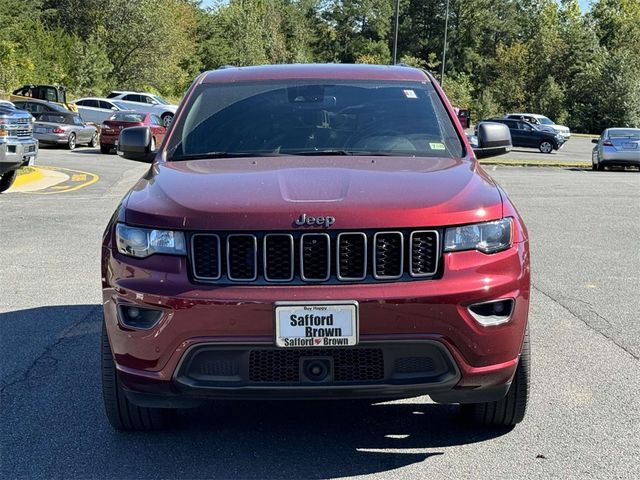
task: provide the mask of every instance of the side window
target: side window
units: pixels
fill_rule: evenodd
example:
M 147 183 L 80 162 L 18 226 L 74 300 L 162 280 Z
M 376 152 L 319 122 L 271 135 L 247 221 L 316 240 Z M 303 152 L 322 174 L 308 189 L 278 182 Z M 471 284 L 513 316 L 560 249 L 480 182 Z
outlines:
M 162 122 L 159 117 L 155 115 L 151 115 L 151 123 L 154 125 L 162 126 L 163 125 Z
M 88 106 L 87 104 L 88 100 L 79 100 L 81 101 L 76 101 L 75 104 L 81 106 Z
M 83 125 L 83 122 L 80 116 L 76 115 L 74 116 L 73 117 L 73 123 L 76 125 Z
M 145 103 L 141 96 L 136 94 L 129 94 L 124 97 L 123 100 L 141 103 Z
M 532 131 L 532 127 L 527 124 L 522 122 L 518 122 L 518 128 L 519 130 L 528 131 Z
M 113 106 L 111 103 L 104 101 L 99 101 L 99 108 L 107 110 L 111 110 Z
M 86 106 L 88 107 L 95 108 L 99 108 L 99 102 L 95 100 L 87 100 Z
M 141 96 L 144 102 L 148 104 L 154 104 L 154 100 L 151 97 L 147 96 Z

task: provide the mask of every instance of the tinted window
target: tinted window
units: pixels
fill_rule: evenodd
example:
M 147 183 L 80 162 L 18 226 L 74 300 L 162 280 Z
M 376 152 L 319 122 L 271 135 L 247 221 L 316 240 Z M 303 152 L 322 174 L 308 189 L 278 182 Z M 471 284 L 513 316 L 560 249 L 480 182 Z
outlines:
M 451 121 L 433 87 L 430 83 L 399 82 L 333 81 L 322 83 L 290 81 L 251 83 L 227 85 L 204 84 L 198 87 L 186 109 L 187 113 L 176 126 L 169 148 L 169 159 L 187 158 L 213 152 L 266 154 L 313 154 L 339 152 L 354 155 L 365 155 L 369 154 L 461 157 L 464 149 Z
M 99 108 L 99 102 L 96 100 L 85 100 L 85 106 L 93 108 Z
M 113 106 L 111 103 L 104 101 L 99 101 L 99 108 L 109 110 L 111 110 Z
M 119 95 L 119 93 L 115 92 L 110 92 L 107 96 L 106 98 L 113 98 Z
M 72 121 L 74 124 L 79 125 L 83 125 L 83 123 L 84 123 L 82 119 L 79 115 L 76 115 L 69 117 Z
M 136 94 L 130 94 L 123 97 L 123 100 L 130 101 L 134 102 L 145 103 L 141 96 Z

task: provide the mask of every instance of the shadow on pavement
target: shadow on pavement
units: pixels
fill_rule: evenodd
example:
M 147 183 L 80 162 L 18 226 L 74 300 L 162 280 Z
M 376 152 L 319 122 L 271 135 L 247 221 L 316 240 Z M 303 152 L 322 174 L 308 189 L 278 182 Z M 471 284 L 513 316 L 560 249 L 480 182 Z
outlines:
M 456 406 L 425 403 L 425 397 L 398 403 L 382 403 L 326 401 L 321 402 L 225 401 L 212 402 L 197 409 L 181 411 L 175 428 L 152 433 L 119 433 L 110 429 L 103 411 L 100 381 L 99 335 L 101 324 L 100 304 L 44 307 L 0 314 L 1 336 L 11 335 L 12 339 L 2 338 L 2 355 L 12 357 L 12 351 L 46 336 L 45 344 L 29 351 L 30 365 L 22 377 L 3 383 L 1 400 L 3 417 L 0 427 L 3 460 L 0 475 L 6 478 L 267 478 L 333 478 L 391 471 L 443 455 L 445 447 L 476 443 L 503 435 L 507 430 L 488 430 L 464 426 L 459 422 Z

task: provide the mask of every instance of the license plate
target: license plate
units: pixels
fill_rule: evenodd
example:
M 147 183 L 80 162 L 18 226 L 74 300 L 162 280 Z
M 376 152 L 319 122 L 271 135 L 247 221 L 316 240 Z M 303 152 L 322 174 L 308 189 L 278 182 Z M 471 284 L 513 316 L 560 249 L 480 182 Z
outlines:
M 33 129 L 34 133 L 38 133 L 42 134 L 47 132 L 46 128 L 39 128 L 37 127 Z
M 276 346 L 284 348 L 310 348 L 352 346 L 358 344 L 358 302 L 276 302 L 275 307 L 275 336 Z
M 623 146 L 623 148 L 628 149 L 637 149 L 638 144 L 634 143 L 624 143 Z

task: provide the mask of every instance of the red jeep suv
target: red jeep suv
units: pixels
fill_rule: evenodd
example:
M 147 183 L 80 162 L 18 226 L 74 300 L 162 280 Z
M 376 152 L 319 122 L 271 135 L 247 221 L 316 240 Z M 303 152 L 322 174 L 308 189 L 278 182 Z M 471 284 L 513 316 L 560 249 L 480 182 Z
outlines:
M 337 65 L 281 65 L 222 69 L 201 74 L 191 85 L 159 150 L 154 150 L 149 126 L 122 129 L 117 152 L 125 158 L 151 163 L 149 170 L 125 196 L 105 230 L 102 252 L 104 323 L 102 342 L 103 395 L 108 419 L 116 430 L 147 430 L 162 427 L 177 409 L 197 406 L 210 399 L 392 399 L 429 395 L 435 402 L 460 403 L 463 414 L 484 425 L 513 425 L 524 419 L 529 387 L 529 347 L 527 329 L 530 283 L 528 238 L 521 218 L 501 188 L 482 170 L 442 89 L 428 72 L 404 66 Z M 481 144 L 499 147 L 500 125 L 489 125 L 495 130 L 478 136 Z

